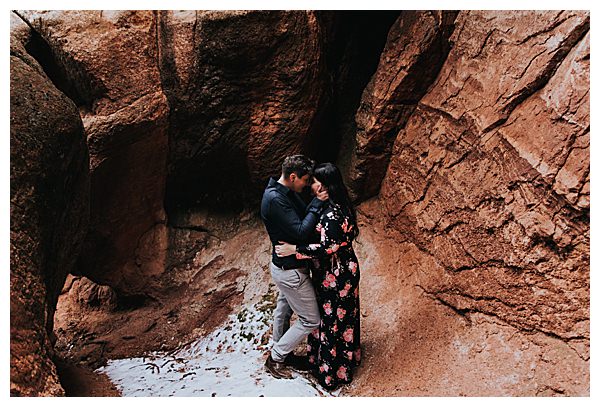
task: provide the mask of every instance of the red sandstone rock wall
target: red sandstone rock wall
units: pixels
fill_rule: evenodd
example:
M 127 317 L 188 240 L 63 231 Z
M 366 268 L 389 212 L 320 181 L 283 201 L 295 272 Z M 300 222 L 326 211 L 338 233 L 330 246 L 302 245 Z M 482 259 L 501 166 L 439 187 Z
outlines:
M 399 130 L 403 128 L 418 102 L 438 75 L 450 48 L 448 40 L 453 31 L 457 12 L 447 11 L 404 11 L 390 30 L 385 48 L 382 53 L 378 68 L 363 93 L 361 103 L 356 114 L 356 135 L 355 146 L 348 162 L 340 162 L 341 166 L 346 168 L 350 191 L 354 199 L 364 200 L 379 193 L 380 186 L 386 171 L 394 141 Z
M 74 103 L 53 85 L 40 66 L 25 49 L 36 41 L 28 26 L 15 15 L 11 15 L 10 97 L 11 101 L 10 121 L 11 169 L 10 190 L 11 194 L 11 256 L 10 261 L 11 395 L 26 396 L 64 395 L 52 360 L 54 315 L 58 297 L 68 273 L 72 271 L 87 228 L 89 213 L 89 191 L 88 154 L 81 121 Z
M 119 294 L 161 296 L 175 283 L 169 276 L 169 252 L 179 249 L 169 244 L 186 245 L 194 242 L 174 241 L 180 234 L 167 226 L 201 229 L 207 225 L 189 224 L 189 208 L 207 204 L 220 209 L 234 203 L 238 208 L 248 196 L 257 197 L 269 175 L 276 174 L 284 155 L 302 151 L 310 136 L 312 123 L 324 85 L 320 27 L 313 12 L 248 12 L 56 11 L 52 12 L 23 12 L 50 47 L 57 75 L 64 78 L 63 90 L 78 102 L 90 149 L 91 193 L 91 224 L 79 265 L 79 272 L 101 283 L 114 287 Z
M 425 283 L 423 290 L 461 313 L 475 310 L 493 315 L 524 330 L 538 330 L 565 340 L 585 357 L 589 351 L 589 13 L 585 12 L 460 12 L 450 41 L 452 48 L 435 82 L 419 102 L 406 124 L 397 134 L 380 194 L 389 230 L 401 241 L 410 241 L 435 258 L 446 272 Z M 381 62 L 382 69 L 390 63 Z
M 163 273 L 167 240 L 166 217 L 163 207 L 167 158 L 167 122 L 169 109 L 161 84 L 156 55 L 155 20 L 152 12 L 76 11 L 25 13 L 50 47 L 58 69 L 65 77 L 71 97 L 78 102 L 90 151 L 91 193 L 91 224 L 79 264 L 79 272 L 115 288 L 124 295 L 155 291 L 161 285 L 158 277 Z M 145 255 L 150 250 L 154 256 Z
M 198 202 L 218 207 L 232 205 L 242 206 L 249 198 L 259 196 L 269 176 L 279 172 L 282 159 L 288 154 L 302 152 L 311 136 L 311 127 L 325 89 L 324 80 L 326 76 L 322 46 L 323 38 L 322 28 L 314 12 L 168 12 L 157 14 L 159 53 L 164 91 L 171 107 L 169 135 L 169 172 L 167 184 L 167 205 L 171 208 L 196 206 Z

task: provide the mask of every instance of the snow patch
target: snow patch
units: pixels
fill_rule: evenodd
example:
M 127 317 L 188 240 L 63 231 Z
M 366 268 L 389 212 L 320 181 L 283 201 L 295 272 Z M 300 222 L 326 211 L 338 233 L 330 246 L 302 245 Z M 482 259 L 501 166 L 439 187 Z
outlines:
M 315 382 L 311 375 L 293 372 L 293 380 L 275 379 L 264 370 L 265 356 L 272 343 L 264 338 L 272 322 L 272 307 L 253 304 L 243 308 L 240 313 L 229 316 L 229 320 L 209 335 L 175 352 L 153 352 L 144 357 L 115 360 L 111 360 L 97 371 L 107 374 L 111 380 L 121 391 L 123 396 L 282 396 L 288 397 L 303 396 L 338 396 L 340 391 L 328 392 Z

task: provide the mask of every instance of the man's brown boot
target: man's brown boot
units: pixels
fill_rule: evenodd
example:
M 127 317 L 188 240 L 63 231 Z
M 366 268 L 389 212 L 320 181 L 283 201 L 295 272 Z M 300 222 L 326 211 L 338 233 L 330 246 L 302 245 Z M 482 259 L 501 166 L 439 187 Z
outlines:
M 281 379 L 292 379 L 291 372 L 287 368 L 283 362 L 277 362 L 273 360 L 270 353 L 265 363 L 265 368 L 270 374 L 276 378 Z

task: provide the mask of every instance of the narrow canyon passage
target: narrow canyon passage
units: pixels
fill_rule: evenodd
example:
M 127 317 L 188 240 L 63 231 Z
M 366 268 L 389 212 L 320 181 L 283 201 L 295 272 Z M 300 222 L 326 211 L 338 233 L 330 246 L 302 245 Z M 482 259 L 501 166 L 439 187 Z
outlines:
M 11 395 L 236 396 L 587 396 L 590 390 L 589 245 L 590 228 L 589 12 L 581 11 L 75 11 L 25 11 L 11 12 Z M 271 336 L 270 326 L 276 293 L 268 268 L 272 249 L 259 214 L 260 198 L 269 177 L 278 177 L 283 157 L 298 153 L 338 164 L 358 209 L 361 232 L 354 246 L 361 266 L 361 330 L 364 358 L 352 384 L 330 394 L 302 374 L 283 384 L 265 373 L 262 366 Z

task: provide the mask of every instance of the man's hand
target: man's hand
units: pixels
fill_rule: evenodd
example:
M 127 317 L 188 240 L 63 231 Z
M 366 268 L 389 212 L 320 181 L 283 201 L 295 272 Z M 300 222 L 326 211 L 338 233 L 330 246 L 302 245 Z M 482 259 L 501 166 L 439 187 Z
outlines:
M 319 200 L 323 201 L 327 201 L 329 198 L 328 191 L 322 188 L 317 192 L 316 196 Z
M 279 241 L 280 245 L 276 245 L 275 247 L 275 251 L 278 257 L 285 257 L 293 255 L 296 253 L 296 246 L 288 243 Z

